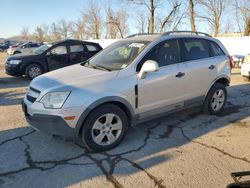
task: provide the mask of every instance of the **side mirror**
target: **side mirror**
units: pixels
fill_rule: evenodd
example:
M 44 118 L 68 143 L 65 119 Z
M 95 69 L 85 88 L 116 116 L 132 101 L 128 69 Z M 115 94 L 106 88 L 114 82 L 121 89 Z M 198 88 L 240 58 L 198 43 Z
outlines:
M 147 73 L 151 72 L 155 72 L 159 70 L 159 67 L 157 62 L 152 60 L 148 60 L 145 62 L 144 63 L 139 73 L 139 78 L 143 79 L 145 78 Z

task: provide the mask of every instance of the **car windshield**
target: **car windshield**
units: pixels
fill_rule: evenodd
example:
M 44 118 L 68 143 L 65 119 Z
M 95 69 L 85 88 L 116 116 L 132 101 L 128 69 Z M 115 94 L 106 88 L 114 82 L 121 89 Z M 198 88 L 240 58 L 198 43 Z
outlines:
M 140 53 L 146 46 L 149 42 L 150 41 L 119 41 L 111 45 L 99 53 L 91 59 L 86 63 L 82 64 L 83 65 L 89 67 L 106 70 L 111 71 L 116 70 L 120 70 L 126 68 Z
M 45 44 L 37 48 L 33 51 L 35 54 L 41 54 L 53 45 L 49 44 Z

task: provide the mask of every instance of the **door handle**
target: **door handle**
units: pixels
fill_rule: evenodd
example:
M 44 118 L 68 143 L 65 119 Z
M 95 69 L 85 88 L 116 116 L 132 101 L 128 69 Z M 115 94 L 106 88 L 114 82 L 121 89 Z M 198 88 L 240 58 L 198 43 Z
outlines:
M 210 65 L 209 68 L 211 70 L 212 70 L 216 67 L 214 65 Z
M 179 73 L 175 76 L 179 78 L 180 78 L 186 74 L 182 72 L 177 72 Z

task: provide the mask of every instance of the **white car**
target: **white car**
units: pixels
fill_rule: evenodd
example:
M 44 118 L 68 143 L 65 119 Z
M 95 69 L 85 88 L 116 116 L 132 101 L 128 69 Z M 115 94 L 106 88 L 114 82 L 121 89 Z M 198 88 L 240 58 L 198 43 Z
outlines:
M 243 63 L 241 67 L 241 75 L 242 75 L 244 80 L 249 81 L 250 81 L 250 54 L 249 54 L 245 56 Z
M 9 55 L 13 55 L 21 53 L 30 53 L 35 49 L 40 46 L 38 43 L 28 42 L 23 44 L 22 44 L 16 47 L 12 47 L 12 46 L 8 49 L 7 50 L 7 54 Z

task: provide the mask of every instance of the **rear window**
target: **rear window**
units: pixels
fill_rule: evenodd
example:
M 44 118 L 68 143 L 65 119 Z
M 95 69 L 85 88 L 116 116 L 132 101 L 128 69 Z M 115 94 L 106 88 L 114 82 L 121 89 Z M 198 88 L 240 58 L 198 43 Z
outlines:
M 210 42 L 209 40 L 208 44 L 209 43 L 213 56 L 220 56 L 225 55 L 221 48 L 220 49 L 219 45 L 214 42 Z
M 204 40 L 198 39 L 183 39 L 183 46 L 182 44 L 183 52 L 183 59 L 184 61 L 188 61 L 200 59 L 206 58 L 210 57 L 210 56 L 207 44 Z
M 89 52 L 90 51 L 99 51 L 98 47 L 94 45 L 88 44 L 86 44 L 86 46 Z

